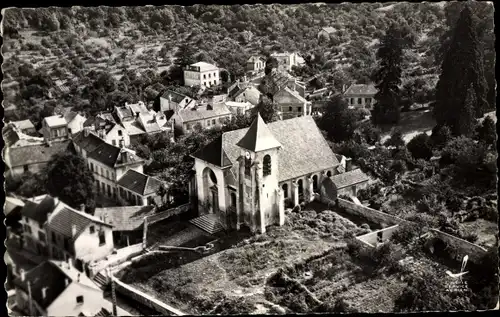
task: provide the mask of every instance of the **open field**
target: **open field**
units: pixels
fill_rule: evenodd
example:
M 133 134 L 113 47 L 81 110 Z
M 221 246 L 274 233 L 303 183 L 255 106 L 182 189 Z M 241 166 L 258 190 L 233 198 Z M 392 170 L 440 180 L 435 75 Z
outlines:
M 316 212 L 309 208 L 299 213 L 292 213 L 287 216 L 287 223 L 282 227 L 271 227 L 265 235 L 254 236 L 220 252 L 204 257 L 191 253 L 179 253 L 178 258 L 167 255 L 154 255 L 154 259 L 144 259 L 143 263 L 155 263 L 154 267 L 146 269 L 140 264 L 132 265 L 120 273 L 121 279 L 146 292 L 151 294 L 183 311 L 195 314 L 210 313 L 221 304 L 238 299 L 246 307 L 243 311 L 267 312 L 273 305 L 264 296 L 267 278 L 280 268 L 290 263 L 296 263 L 321 254 L 330 249 L 337 247 L 345 247 L 344 236 L 350 233 L 357 235 L 365 233 L 370 229 L 361 229 L 352 222 L 338 215 L 333 211 Z
M 423 110 L 421 111 L 416 111 L 402 112 L 400 122 L 395 126 L 390 126 L 382 127 L 383 135 L 382 133 L 381 141 L 382 143 L 389 139 L 391 131 L 394 129 L 400 129 L 403 135 L 403 139 L 407 144 L 412 138 L 421 133 L 426 133 L 430 135 L 433 127 L 436 125 L 435 121 L 430 110 Z

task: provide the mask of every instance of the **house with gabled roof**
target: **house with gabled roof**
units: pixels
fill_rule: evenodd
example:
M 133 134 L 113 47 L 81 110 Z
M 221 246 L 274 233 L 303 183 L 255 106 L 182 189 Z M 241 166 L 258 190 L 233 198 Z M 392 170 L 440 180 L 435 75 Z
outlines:
M 351 107 L 371 109 L 374 104 L 374 97 L 378 91 L 373 84 L 353 84 L 344 91 L 343 96 Z
M 68 124 L 66 120 L 63 115 L 53 115 L 55 116 L 45 117 L 42 121 L 42 125 L 41 132 L 43 136 L 46 141 L 53 141 L 64 140 L 68 139 L 69 135 L 68 128 Z
M 199 125 L 203 129 L 208 129 L 221 126 L 226 122 L 231 119 L 232 114 L 228 107 L 223 103 L 213 103 L 215 104 L 198 105 L 190 109 L 181 109 L 173 114 L 170 120 L 171 120 L 175 128 L 179 129 L 184 133 L 188 133 L 192 132 L 195 126 Z
M 19 277 L 15 278 L 14 282 L 16 293 L 16 300 L 17 308 L 27 315 L 42 316 L 95 316 L 103 310 L 112 310 L 112 303 L 105 299 L 103 292 L 91 279 L 76 269 L 69 263 L 53 260 L 49 260 L 42 263 L 27 272 L 21 271 Z M 131 315 L 120 308 L 116 307 L 121 316 Z
M 123 206 L 100 208 L 96 208 L 94 214 L 97 217 L 101 219 L 105 222 L 113 226 L 113 236 L 115 245 L 122 246 L 128 246 L 142 242 L 144 225 L 144 218 L 153 215 L 157 212 L 157 207 L 150 205 L 148 206 Z
M 260 56 L 251 56 L 247 61 L 246 70 L 255 73 L 259 73 L 264 71 L 266 65 L 266 61 L 264 57 Z
M 181 94 L 171 90 L 166 90 L 160 97 L 160 111 L 163 113 L 167 111 L 175 111 L 180 109 L 184 109 L 189 107 L 189 105 L 193 105 L 197 102 L 188 96 Z
M 219 68 L 215 65 L 209 63 L 203 62 L 198 62 L 188 66 L 183 70 L 184 78 L 184 86 L 199 86 L 210 87 L 215 86 L 220 84 Z
M 323 27 L 318 33 L 318 39 L 320 39 L 323 37 L 329 39 L 330 35 L 334 34 L 338 31 L 333 27 Z
M 31 121 L 28 119 L 24 119 L 26 120 L 15 121 L 11 121 L 10 123 L 16 126 L 19 131 L 24 134 L 29 135 L 36 136 L 39 134 L 38 133 L 35 127 Z
M 88 153 L 87 160 L 90 169 L 93 173 L 95 181 L 95 185 L 97 192 L 109 198 L 116 199 L 118 198 L 118 189 L 116 185 L 117 181 L 125 174 L 127 170 L 132 169 L 142 173 L 143 171 L 144 160 L 136 155 L 135 152 L 124 147 L 117 147 L 103 141 L 100 145 L 95 148 L 92 152 Z
M 154 177 L 142 173 L 132 169 L 128 169 L 117 182 L 119 197 L 129 202 L 133 205 L 141 206 L 154 205 L 161 206 L 161 198 L 158 193 L 163 182 Z
M 279 89 L 273 96 L 273 101 L 277 104 L 280 109 L 282 115 L 282 119 L 287 119 L 299 116 L 303 116 L 310 115 L 312 111 L 312 104 L 300 95 L 298 91 L 290 89 L 289 87 L 284 87 L 283 89 Z
M 237 102 L 243 103 L 248 102 L 255 106 L 260 102 L 260 99 L 261 93 L 256 87 L 252 86 L 245 86 L 241 88 L 239 88 L 233 92 L 231 99 Z
M 334 154 L 311 116 L 305 116 L 266 124 L 259 114 L 249 128 L 241 129 L 227 132 L 192 155 L 195 161 L 194 166 L 195 174 L 190 195 L 193 204 L 198 206 L 199 217 L 214 217 L 224 228 L 231 229 L 246 226 L 254 231 L 265 232 L 267 225 L 284 225 L 284 203 L 287 198 L 296 206 L 301 201 L 311 201 L 325 179 L 342 172 L 340 168 L 346 160 L 339 160 L 339 156 Z

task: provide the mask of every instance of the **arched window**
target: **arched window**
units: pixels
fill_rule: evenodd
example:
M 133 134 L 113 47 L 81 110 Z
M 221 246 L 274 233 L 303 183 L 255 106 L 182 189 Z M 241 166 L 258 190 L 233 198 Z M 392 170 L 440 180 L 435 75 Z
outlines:
M 318 176 L 316 175 L 314 175 L 312 179 L 313 181 L 313 190 L 316 191 L 317 191 L 318 187 Z
M 251 174 L 251 159 L 247 158 L 245 158 L 245 174 L 248 176 L 252 175 Z
M 298 179 L 298 191 L 299 195 L 302 195 L 303 193 L 303 182 L 301 178 L 299 181 Z
M 284 194 L 284 198 L 288 198 L 288 186 L 287 184 L 283 184 L 282 187 L 283 192 Z
M 215 174 L 211 169 L 209 173 L 209 174 L 211 181 L 215 184 L 217 184 L 217 179 Z
M 266 176 L 270 175 L 271 173 L 271 159 L 270 155 L 265 155 L 263 161 L 263 175 Z
M 327 174 L 328 177 L 331 177 L 332 176 L 332 172 L 330 171 L 328 171 Z

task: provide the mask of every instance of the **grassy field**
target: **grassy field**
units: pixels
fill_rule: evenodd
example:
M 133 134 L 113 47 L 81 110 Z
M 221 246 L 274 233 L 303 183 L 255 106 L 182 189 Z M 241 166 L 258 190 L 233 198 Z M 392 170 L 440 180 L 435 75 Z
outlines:
M 404 141 L 407 143 L 414 137 L 418 134 L 423 133 L 427 133 L 429 136 L 436 123 L 434 119 L 430 110 L 422 110 L 420 111 L 416 111 L 402 112 L 400 122 L 395 126 L 388 126 L 382 127 L 383 135 L 382 133 L 381 141 L 382 143 L 389 139 L 392 130 L 397 129 L 401 130 L 403 137 Z
M 370 229 L 361 229 L 349 220 L 340 216 L 333 211 L 318 212 L 307 208 L 300 213 L 287 214 L 287 223 L 282 227 L 270 227 L 266 234 L 253 236 L 217 253 L 204 257 L 191 253 L 180 253 L 174 257 L 170 255 L 158 255 L 142 263 L 145 265 L 132 265 L 118 274 L 124 281 L 188 313 L 197 314 L 211 313 L 237 300 L 244 312 L 253 312 L 262 313 L 269 312 L 275 304 L 267 300 L 264 294 L 268 277 L 275 273 L 278 269 L 292 263 L 297 263 L 322 254 L 327 250 L 337 247 L 345 247 L 344 236 L 365 234 Z

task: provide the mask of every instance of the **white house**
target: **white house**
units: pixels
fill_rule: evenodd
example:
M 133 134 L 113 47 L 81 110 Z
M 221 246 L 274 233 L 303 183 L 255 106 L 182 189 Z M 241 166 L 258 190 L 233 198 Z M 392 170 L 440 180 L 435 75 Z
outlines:
M 374 104 L 374 97 L 378 90 L 377 90 L 373 84 L 368 85 L 366 84 L 352 84 L 343 94 L 343 96 L 351 107 L 371 109 Z
M 189 105 L 195 103 L 195 100 L 189 97 L 170 90 L 166 90 L 160 97 L 160 112 L 170 111 L 174 111 L 177 109 L 185 109 Z
M 219 104 L 205 105 L 199 105 L 191 109 L 182 109 L 176 112 L 170 119 L 176 128 L 180 129 L 184 133 L 188 133 L 192 132 L 195 126 L 200 125 L 202 129 L 209 129 L 215 127 L 219 127 L 229 120 L 231 119 L 231 112 L 224 103 L 217 103 Z
M 250 110 L 255 107 L 252 103 L 248 102 L 239 102 L 227 101 L 225 104 L 228 108 L 234 115 L 239 114 L 245 114 Z
M 303 58 L 301 57 L 296 53 L 282 52 L 284 53 L 273 53 L 272 52 L 271 57 L 275 57 L 278 62 L 278 69 L 282 70 L 291 71 L 293 66 L 299 66 L 303 64 L 304 62 Z
M 202 86 L 209 87 L 218 85 L 220 82 L 219 68 L 215 65 L 204 62 L 198 62 L 187 66 L 184 70 L 184 86 Z

